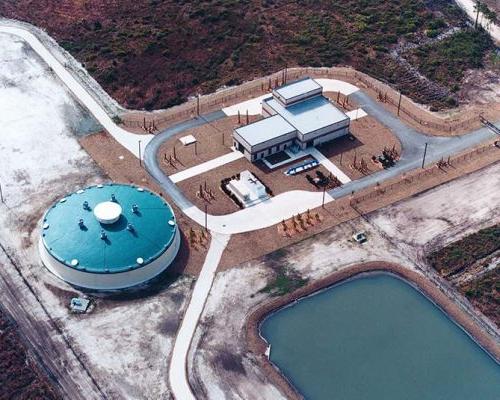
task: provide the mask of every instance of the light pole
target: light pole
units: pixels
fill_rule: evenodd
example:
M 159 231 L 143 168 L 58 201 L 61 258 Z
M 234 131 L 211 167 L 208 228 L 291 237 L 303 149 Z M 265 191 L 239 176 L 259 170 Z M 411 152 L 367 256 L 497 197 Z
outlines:
M 208 215 L 207 217 L 208 211 L 208 206 L 205 202 L 205 231 L 209 232 L 208 231 Z
M 139 165 L 142 166 L 141 153 L 141 140 L 138 140 L 138 149 L 139 161 Z
M 425 161 L 427 150 L 428 144 L 426 141 L 425 145 L 423 157 L 422 164 L 422 168 L 424 168 Z

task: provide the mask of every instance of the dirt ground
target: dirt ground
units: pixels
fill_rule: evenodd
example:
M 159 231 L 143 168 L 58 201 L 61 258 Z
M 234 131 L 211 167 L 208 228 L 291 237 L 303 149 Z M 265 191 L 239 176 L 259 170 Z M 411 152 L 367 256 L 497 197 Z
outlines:
M 434 166 L 429 169 L 432 173 L 426 174 L 418 180 L 413 179 L 403 180 L 399 177 L 383 184 L 378 188 L 367 189 L 366 193 L 376 193 L 376 196 L 358 204 L 353 208 L 351 204 L 351 196 L 347 196 L 328 204 L 324 207 L 311 210 L 312 214 L 319 214 L 321 222 L 306 226 L 305 229 L 294 230 L 291 221 L 287 219 L 288 235 L 284 234 L 280 224 L 254 232 L 249 232 L 232 236 L 228 246 L 228 250 L 223 255 L 219 268 L 226 269 L 245 261 L 253 259 L 309 237 L 341 223 L 357 218 L 362 213 L 368 213 L 420 193 L 468 173 L 472 172 L 490 164 L 497 165 L 500 158 L 500 152 L 496 151 L 487 156 L 481 156 L 476 159 L 471 159 L 459 165 L 455 165 L 451 168 L 441 170 Z M 394 183 L 402 183 L 392 190 L 383 189 Z M 364 191 L 354 197 L 362 196 Z
M 348 271 L 352 265 L 369 262 L 387 262 L 402 265 L 410 272 L 425 276 L 425 280 L 483 327 L 487 333 L 488 321 L 474 310 L 466 300 L 442 281 L 426 263 L 424 255 L 433 248 L 446 242 L 456 240 L 469 232 L 482 228 L 493 220 L 500 221 L 500 211 L 497 187 L 500 165 L 496 164 L 484 170 L 466 176 L 360 218 L 344 223 L 300 242 L 218 273 L 209 297 L 189 355 L 189 367 L 192 387 L 197 395 L 204 398 L 215 399 L 223 392 L 227 398 L 284 398 L 265 371 L 261 369 L 260 354 L 254 354 L 246 349 L 245 323 L 251 313 L 270 299 L 270 295 L 261 291 L 273 278 L 280 267 L 292 270 L 302 278 L 313 282 L 342 271 Z M 369 240 L 360 246 L 351 239 L 352 232 L 365 231 Z M 495 342 L 500 345 L 497 332 Z
M 306 178 L 307 174 L 314 176 L 317 170 L 326 175 L 330 173 L 321 165 L 313 170 L 294 176 L 285 176 L 284 172 L 292 165 L 301 161 L 297 160 L 272 170 L 262 162 L 252 163 L 243 158 L 177 183 L 177 185 L 191 202 L 203 210 L 206 202 L 196 194 L 201 186 L 207 186 L 216 196 L 208 205 L 209 214 L 222 215 L 237 211 L 239 207 L 220 189 L 221 180 L 237 174 L 245 170 L 251 171 L 276 195 L 292 190 L 300 190 L 315 191 L 322 190 L 309 183 Z M 385 147 L 401 152 L 401 146 L 399 140 L 384 126 L 373 117 L 367 116 L 351 122 L 351 135 L 343 137 L 319 147 L 317 149 L 353 180 L 382 169 L 380 163 L 375 164 L 371 160 L 372 156 L 380 155 Z M 176 146 L 176 155 L 183 164 L 174 169 L 171 164 L 163 160 L 161 164 L 165 173 L 171 174 L 201 163 L 229 152 L 229 148 L 222 145 L 222 141 L 216 140 L 224 132 L 226 138 L 230 138 L 237 117 L 220 120 L 217 129 L 210 127 L 193 129 L 188 132 L 184 132 L 181 136 L 191 133 L 200 139 L 197 156 L 192 148 L 185 148 L 179 146 L 177 137 L 172 138 L 163 145 L 159 154 L 160 159 L 165 157 L 160 154 L 173 154 L 172 146 Z M 355 160 L 358 165 L 365 160 L 368 170 L 363 172 L 353 167 Z M 349 108 L 356 108 L 355 104 L 350 103 Z
M 158 160 L 165 174 L 171 175 L 210 160 L 231 152 L 231 147 L 233 144 L 232 135 L 233 129 L 238 126 L 238 116 L 233 117 L 228 117 L 212 122 L 201 127 L 192 128 L 174 136 L 162 144 L 157 154 Z M 194 144 L 186 146 L 183 146 L 179 139 L 189 135 L 194 136 L 197 140 L 196 149 Z M 168 161 L 170 157 L 174 158 L 174 146 L 175 148 L 175 157 L 180 162 L 174 162 L 173 165 Z M 249 116 L 249 122 L 253 122 L 261 118 L 257 116 Z M 247 116 L 241 116 L 241 123 L 245 122 Z
M 212 190 L 215 195 L 215 199 L 208 204 L 208 213 L 215 215 L 223 215 L 241 210 L 220 188 L 221 180 L 235 175 L 245 170 L 252 172 L 261 182 L 272 190 L 274 196 L 292 190 L 300 190 L 317 191 L 322 189 L 316 187 L 307 181 L 306 174 L 315 175 L 316 171 L 320 171 L 327 176 L 330 173 L 321 165 L 302 174 L 298 174 L 294 176 L 287 176 L 283 173 L 292 165 L 301 161 L 297 160 L 290 164 L 271 170 L 262 162 L 250 163 L 245 157 L 230 163 L 184 181 L 178 182 L 177 185 L 192 202 L 202 210 L 205 205 L 204 200 L 195 195 L 199 190 L 200 185 L 204 186 L 206 181 L 207 188 Z

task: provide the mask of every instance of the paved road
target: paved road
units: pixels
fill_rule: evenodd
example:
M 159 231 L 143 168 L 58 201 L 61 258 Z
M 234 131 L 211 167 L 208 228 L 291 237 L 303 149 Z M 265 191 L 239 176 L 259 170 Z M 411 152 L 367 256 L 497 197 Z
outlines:
M 137 135 L 127 131 L 116 125 L 101 106 L 91 95 L 32 33 L 22 28 L 0 25 L 0 32 L 16 35 L 24 39 L 52 69 L 77 98 L 119 143 L 138 156 L 139 141 L 146 146 L 143 156 L 147 170 L 159 183 L 186 215 L 203 225 L 205 218 L 203 212 L 193 205 L 159 167 L 156 157 L 161 143 L 173 135 L 196 126 L 201 126 L 226 116 L 224 112 L 218 111 L 180 123 L 156 136 L 148 135 Z M 351 94 L 365 111 L 374 116 L 387 125 L 400 140 L 403 146 L 402 158 L 395 167 L 349 183 L 344 186 L 329 193 L 327 202 L 346 194 L 385 180 L 418 167 L 425 142 L 429 142 L 428 161 L 432 162 L 477 144 L 492 135 L 488 130 L 482 129 L 465 136 L 448 138 L 426 136 L 407 126 L 364 93 L 358 91 Z M 211 230 L 227 234 L 243 232 L 270 226 L 295 213 L 302 212 L 321 204 L 321 194 L 302 191 L 295 191 L 290 199 L 290 193 L 277 196 L 248 210 L 244 210 L 225 216 L 209 216 L 209 226 Z M 324 80 L 323 85 L 334 84 L 335 80 Z
M 405 172 L 421 167 L 425 144 L 428 144 L 426 164 L 430 164 L 474 146 L 496 135 L 487 128 L 482 128 L 462 136 L 444 137 L 432 136 L 424 134 L 407 125 L 365 93 L 360 90 L 351 94 L 361 108 L 387 126 L 400 141 L 402 146 L 402 152 L 401 157 L 394 167 L 381 171 L 351 182 L 329 192 L 325 202 L 329 202 L 349 194 L 353 191 L 357 191 L 400 175 Z M 275 196 L 270 200 L 250 208 L 226 215 L 218 216 L 208 215 L 208 225 L 211 230 L 226 234 L 234 234 L 264 228 L 275 224 L 295 214 L 322 205 L 322 194 L 317 192 L 295 191 Z M 172 136 L 186 130 L 209 123 L 226 116 L 225 112 L 217 111 L 176 125 L 166 130 L 150 141 L 145 150 L 144 161 L 147 170 L 172 198 L 185 214 L 200 224 L 204 224 L 204 213 L 193 204 L 164 173 L 160 167 L 156 157 L 162 143 Z

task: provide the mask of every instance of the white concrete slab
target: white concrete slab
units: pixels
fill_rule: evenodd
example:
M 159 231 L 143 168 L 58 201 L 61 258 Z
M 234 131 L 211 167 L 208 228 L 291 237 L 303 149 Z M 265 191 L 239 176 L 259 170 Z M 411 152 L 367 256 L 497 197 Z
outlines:
M 368 115 L 362 108 L 360 108 L 347 112 L 346 113 L 346 114 L 350 119 L 352 121 L 359 119 Z
M 335 175 L 344 185 L 352 180 L 332 162 L 320 152 L 320 151 L 313 147 L 306 150 L 305 149 L 305 153 L 309 154 L 315 158 L 330 172 Z
M 221 109 L 227 116 L 237 115 L 239 110 L 241 117 L 244 118 L 248 110 L 249 115 L 257 115 L 261 114 L 262 110 L 261 102 L 265 98 L 273 96 L 269 93 L 240 103 Z
M 323 87 L 323 92 L 339 92 L 347 96 L 359 90 L 358 87 L 347 82 L 334 79 L 322 78 L 318 79 L 314 79 Z
M 232 151 L 232 152 L 200 164 L 177 173 L 169 176 L 170 179 L 175 183 L 182 181 L 216 168 L 224 165 L 233 161 L 235 161 L 244 157 L 243 153 L 236 151 Z

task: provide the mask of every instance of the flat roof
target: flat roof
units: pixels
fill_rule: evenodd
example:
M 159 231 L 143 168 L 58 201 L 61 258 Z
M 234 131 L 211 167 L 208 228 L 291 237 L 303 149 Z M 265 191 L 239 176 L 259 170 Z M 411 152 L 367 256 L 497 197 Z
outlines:
M 292 99 L 296 97 L 313 91 L 318 89 L 322 89 L 322 86 L 317 83 L 314 79 L 310 78 L 303 78 L 303 79 L 286 84 L 273 91 L 286 100 Z
M 343 121 L 350 118 L 345 113 L 338 109 L 325 97 L 321 95 L 284 107 L 276 100 L 273 98 L 262 100 L 292 125 L 302 134 L 307 134 L 317 130 Z
M 89 187 L 68 195 L 54 204 L 46 213 L 43 220 L 42 235 L 43 244 L 51 255 L 69 268 L 94 273 L 116 273 L 143 267 L 158 257 L 170 247 L 176 233 L 176 221 L 171 207 L 159 196 L 148 190 L 124 184 L 108 184 Z M 114 194 L 116 203 L 122 207 L 122 214 L 116 222 L 108 225 L 99 223 L 92 210 L 99 204 L 110 199 Z M 107 237 L 106 240 L 101 239 L 100 234 L 103 229 Z M 132 209 L 133 204 L 138 206 L 138 211 L 134 213 Z M 133 227 L 133 231 L 126 229 L 129 222 Z M 79 227 L 79 219 L 83 219 L 83 226 Z M 88 208 L 82 207 L 85 200 L 88 204 Z M 143 262 L 139 263 L 138 258 L 142 258 Z
M 259 144 L 285 135 L 296 131 L 296 128 L 286 121 L 285 119 L 278 115 L 273 115 L 275 116 L 268 117 L 245 126 L 235 129 L 235 132 L 251 146 L 254 146 Z

